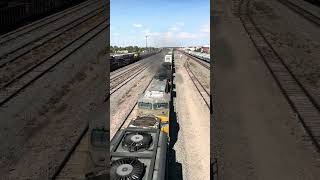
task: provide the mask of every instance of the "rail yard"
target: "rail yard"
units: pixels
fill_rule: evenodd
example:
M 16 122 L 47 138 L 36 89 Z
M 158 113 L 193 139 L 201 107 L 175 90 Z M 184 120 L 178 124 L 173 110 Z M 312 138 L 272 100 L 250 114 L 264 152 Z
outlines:
M 319 30 L 319 7 L 302 0 L 275 0 L 271 1 L 249 0 L 235 0 L 221 1 L 217 0 L 213 8 L 214 20 L 213 24 L 214 40 L 216 46 L 214 55 L 215 69 L 211 77 L 214 82 L 214 97 L 213 101 L 214 119 L 211 124 L 211 162 L 216 166 L 215 170 L 217 179 L 281 179 L 285 180 L 300 179 L 306 179 L 313 180 L 318 179 L 320 171 L 319 167 L 319 124 L 320 120 L 319 105 L 319 45 L 320 41 Z
M 106 46 L 109 21 L 105 15 L 110 10 L 105 2 L 90 0 L 37 21 L 1 36 L 0 55 L 0 79 L 1 85 L 0 110 L 1 124 L 0 128 L 1 150 L 0 173 L 2 179 L 41 179 L 56 178 L 62 170 L 80 139 L 85 136 L 90 115 L 95 114 L 105 117 L 106 110 L 98 110 L 103 104 L 107 86 L 103 86 L 106 82 L 104 74 L 108 71 L 106 64 Z
M 110 98 L 111 107 L 110 111 L 111 121 L 110 125 L 111 154 L 112 164 L 110 173 L 112 179 L 123 177 L 130 178 L 131 176 L 142 177 L 148 179 L 156 178 L 161 179 L 167 178 L 172 179 L 205 179 L 209 177 L 209 159 L 207 158 L 209 154 L 209 147 L 204 144 L 209 144 L 209 140 L 205 137 L 209 136 L 209 115 L 210 109 L 207 104 L 210 100 L 209 95 L 209 69 L 198 61 L 195 57 L 187 56 L 187 53 L 181 50 L 169 51 L 166 49 L 155 55 L 150 57 L 128 66 L 126 71 L 136 72 L 129 70 L 141 64 L 145 64 L 146 68 L 142 68 L 141 72 L 137 69 L 139 73 L 136 77 L 129 75 L 130 79 L 124 77 L 121 86 Z M 167 94 L 170 99 L 170 103 L 164 99 L 159 102 L 157 93 Z M 167 56 L 172 56 L 172 71 L 167 71 L 168 67 L 166 63 Z M 145 163 L 146 173 L 141 172 L 145 169 L 139 166 L 139 162 Z M 153 146 L 149 144 L 148 134 L 151 134 Z M 203 157 L 195 155 L 198 150 L 202 152 Z M 158 112 L 157 108 L 161 103 L 162 113 Z M 131 144 L 129 137 L 138 139 Z M 119 74 L 115 72 L 115 75 L 111 74 L 111 80 Z M 131 165 L 127 161 L 133 161 L 138 164 Z M 199 168 L 196 171 L 193 167 L 196 163 Z M 195 87 L 189 91 L 185 91 L 182 89 L 190 89 L 190 87 Z M 204 133 L 199 135 L 197 129 Z M 196 113 L 203 114 L 202 118 Z M 154 94 L 155 101 L 151 100 Z M 158 144 L 156 150 L 154 143 Z M 130 174 L 127 169 L 132 169 Z M 130 146 L 131 150 L 125 150 Z M 146 160 L 147 156 L 151 160 Z M 153 153 L 149 154 L 152 149 Z
M 113 1 L 114 10 L 110 14 L 110 3 L 97 0 L 31 0 L 14 2 L 0 1 L 0 25 L 9 26 L 1 29 L 0 42 L 0 169 L 1 179 L 57 179 L 61 180 L 101 178 L 115 180 L 127 179 L 150 180 L 203 180 L 208 179 L 221 180 L 237 179 L 242 180 L 302 180 L 318 180 L 320 176 L 320 78 L 319 46 L 320 5 L 318 0 L 215 0 L 212 4 L 211 30 L 206 23 L 203 2 L 181 4 L 178 11 L 174 2 L 163 9 L 160 1 L 157 9 L 144 3 L 135 10 L 123 8 L 127 5 L 131 8 L 131 1 L 121 2 Z M 183 18 L 179 17 L 182 9 L 190 6 Z M 210 34 L 214 51 L 208 44 Z M 172 20 L 160 22 L 159 17 Z

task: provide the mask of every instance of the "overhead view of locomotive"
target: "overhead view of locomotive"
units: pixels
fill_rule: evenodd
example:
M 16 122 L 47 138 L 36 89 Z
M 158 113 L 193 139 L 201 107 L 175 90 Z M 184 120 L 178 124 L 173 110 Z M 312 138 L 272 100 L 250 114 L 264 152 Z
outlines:
M 111 153 L 111 164 L 110 175 L 112 180 L 130 179 L 153 180 L 164 180 L 166 175 L 166 168 L 167 160 L 166 156 L 167 150 L 167 140 L 166 136 L 159 128 L 158 122 L 160 121 L 153 117 L 144 117 L 142 118 L 138 117 L 133 123 L 136 127 L 129 127 L 125 129 L 119 131 L 112 140 L 110 147 Z M 154 123 L 154 124 L 150 126 L 145 126 L 145 124 L 150 124 Z M 143 127 L 137 125 L 138 124 L 143 125 Z
M 159 69 L 156 73 L 153 80 L 150 85 L 146 92 L 142 95 L 138 101 L 138 115 L 140 116 L 149 115 L 153 115 L 160 118 L 161 126 L 161 130 L 169 135 L 169 130 L 170 108 L 171 95 L 172 85 L 172 58 L 170 62 L 166 62 L 162 63 Z M 167 58 L 168 54 L 164 57 Z M 173 55 L 168 55 L 171 56 Z
M 167 166 L 168 162 L 167 153 L 167 149 L 169 141 L 170 102 L 171 98 L 172 67 L 172 63 L 163 62 L 156 73 L 151 83 L 147 89 L 138 100 L 138 116 L 130 122 L 127 128 L 118 131 L 111 141 L 110 147 L 111 163 L 110 176 L 112 180 L 132 179 L 147 180 L 163 180 L 167 178 Z

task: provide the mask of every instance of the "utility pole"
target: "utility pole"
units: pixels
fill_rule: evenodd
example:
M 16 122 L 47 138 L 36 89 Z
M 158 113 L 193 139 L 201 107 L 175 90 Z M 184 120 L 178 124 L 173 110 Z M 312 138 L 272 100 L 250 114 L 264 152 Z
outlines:
M 146 51 L 147 49 L 147 40 L 148 36 L 146 34 Z

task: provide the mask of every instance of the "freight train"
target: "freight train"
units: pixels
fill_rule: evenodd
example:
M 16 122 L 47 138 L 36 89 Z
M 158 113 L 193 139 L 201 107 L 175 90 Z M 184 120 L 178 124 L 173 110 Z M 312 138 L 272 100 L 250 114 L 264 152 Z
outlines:
M 160 52 L 160 50 L 155 50 L 157 51 L 152 51 L 140 53 L 135 53 L 117 54 L 111 54 L 109 59 L 110 65 L 110 70 L 113 71 L 117 69 L 125 66 L 140 60 L 151 56 L 155 54 Z
M 204 61 L 210 63 L 210 54 L 198 52 L 192 51 L 184 51 L 185 53 L 191 56 L 195 57 Z
M 138 116 L 129 123 L 128 127 L 118 131 L 112 140 L 110 146 L 111 163 L 110 174 L 111 180 L 131 179 L 148 180 L 163 180 L 167 178 L 167 166 L 168 162 L 167 155 L 167 149 L 169 141 L 169 119 L 170 109 L 169 105 L 171 97 L 170 97 L 172 77 L 172 63 L 169 64 L 164 62 L 156 73 L 149 87 L 138 101 Z

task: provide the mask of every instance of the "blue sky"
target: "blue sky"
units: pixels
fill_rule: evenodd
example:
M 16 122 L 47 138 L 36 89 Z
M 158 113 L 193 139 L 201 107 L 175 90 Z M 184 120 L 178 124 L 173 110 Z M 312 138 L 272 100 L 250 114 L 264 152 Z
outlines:
M 144 47 L 146 39 L 145 36 L 148 35 L 148 45 L 155 47 L 172 46 L 210 45 L 210 0 L 111 0 L 110 9 L 110 28 L 111 45 L 124 46 L 135 45 Z

